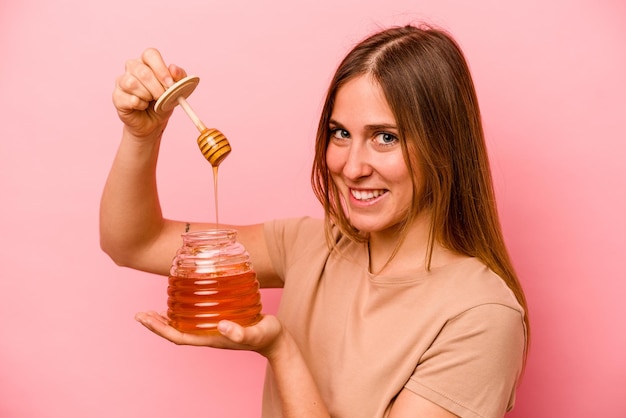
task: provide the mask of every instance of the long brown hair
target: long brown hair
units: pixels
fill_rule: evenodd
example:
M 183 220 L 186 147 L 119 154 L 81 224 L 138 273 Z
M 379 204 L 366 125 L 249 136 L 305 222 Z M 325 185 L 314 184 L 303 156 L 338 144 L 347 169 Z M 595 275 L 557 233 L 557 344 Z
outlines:
M 343 209 L 339 193 L 331 178 L 326 162 L 326 152 L 330 137 L 329 121 L 337 92 L 347 82 L 366 73 L 378 82 L 395 117 L 406 163 L 413 176 L 413 206 L 403 225 L 409 225 L 423 209 L 428 208 L 432 215 L 427 262 L 429 268 L 434 242 L 459 253 L 478 258 L 505 281 L 527 313 L 527 303 L 504 242 L 498 216 L 478 102 L 469 68 L 461 49 L 451 36 L 442 30 L 430 27 L 403 26 L 391 28 L 370 36 L 354 47 L 340 64 L 329 87 L 319 123 L 316 141 L 316 151 L 311 179 L 314 192 L 325 209 L 327 235 L 330 239 L 333 225 L 353 240 L 362 241 L 367 239 L 351 226 Z M 526 313 L 527 342 L 529 329 L 528 318 Z

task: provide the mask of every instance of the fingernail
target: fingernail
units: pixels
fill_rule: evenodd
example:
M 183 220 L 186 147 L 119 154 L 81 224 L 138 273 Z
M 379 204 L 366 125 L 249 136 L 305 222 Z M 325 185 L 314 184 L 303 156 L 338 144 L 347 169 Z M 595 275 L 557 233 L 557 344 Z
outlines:
M 173 78 L 168 76 L 169 77 L 166 77 L 164 81 L 166 86 L 166 87 L 170 87 L 174 82 Z
M 224 334 L 229 332 L 231 328 L 231 327 L 230 323 L 224 321 L 220 321 L 218 324 L 218 329 L 220 333 Z

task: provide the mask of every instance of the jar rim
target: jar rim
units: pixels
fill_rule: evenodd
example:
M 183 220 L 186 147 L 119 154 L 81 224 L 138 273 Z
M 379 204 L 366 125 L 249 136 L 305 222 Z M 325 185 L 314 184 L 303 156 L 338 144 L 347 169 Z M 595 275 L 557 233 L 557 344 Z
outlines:
M 186 232 L 182 234 L 182 237 L 201 239 L 227 239 L 235 237 L 237 234 L 237 230 L 228 228 L 224 228 L 220 229 L 212 229 L 192 231 Z

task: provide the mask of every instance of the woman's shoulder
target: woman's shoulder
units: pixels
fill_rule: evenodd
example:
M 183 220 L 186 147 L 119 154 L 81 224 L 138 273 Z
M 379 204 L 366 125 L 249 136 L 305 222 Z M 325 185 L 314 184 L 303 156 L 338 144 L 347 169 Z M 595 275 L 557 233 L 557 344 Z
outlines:
M 445 299 L 456 300 L 459 309 L 491 304 L 495 304 L 504 306 L 520 312 L 524 312 L 514 294 L 501 277 L 494 272 L 479 259 L 472 257 L 468 257 L 445 266 L 434 269 L 431 273 L 429 282 L 434 287 L 439 289 L 439 294 L 447 295 Z

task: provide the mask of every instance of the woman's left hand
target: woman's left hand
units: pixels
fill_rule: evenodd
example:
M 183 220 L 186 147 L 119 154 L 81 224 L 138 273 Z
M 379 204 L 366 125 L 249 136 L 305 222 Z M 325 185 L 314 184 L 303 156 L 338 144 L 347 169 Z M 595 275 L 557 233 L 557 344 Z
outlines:
M 252 326 L 244 327 L 229 321 L 220 321 L 217 328 L 220 334 L 208 335 L 200 335 L 183 333 L 170 326 L 166 316 L 153 312 L 146 312 L 136 314 L 136 319 L 154 333 L 176 344 L 183 345 L 205 346 L 214 348 L 255 351 L 267 358 L 269 364 L 273 371 L 284 417 L 330 417 L 315 381 L 295 341 L 288 331 L 275 316 L 265 315 L 260 322 Z
M 283 334 L 283 326 L 275 316 L 265 314 L 260 322 L 252 326 L 244 327 L 230 321 L 223 320 L 218 323 L 219 334 L 205 335 L 200 335 L 181 332 L 169 325 L 168 317 L 152 311 L 139 313 L 134 317 L 137 321 L 156 334 L 178 345 L 204 346 L 223 349 L 255 351 L 266 357 L 270 355 Z

